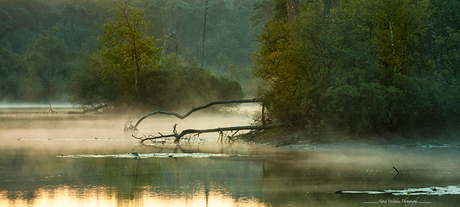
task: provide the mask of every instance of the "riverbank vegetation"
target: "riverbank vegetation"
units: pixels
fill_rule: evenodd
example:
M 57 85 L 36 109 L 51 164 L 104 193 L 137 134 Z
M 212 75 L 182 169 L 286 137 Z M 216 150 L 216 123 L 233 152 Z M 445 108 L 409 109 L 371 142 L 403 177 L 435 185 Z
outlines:
M 357 0 L 337 0 L 283 1 L 276 1 L 275 16 L 266 23 L 262 33 L 258 38 L 261 44 L 254 56 L 256 75 L 266 81 L 268 89 L 260 91 L 259 99 L 263 101 L 268 113 L 268 121 L 277 122 L 288 122 L 318 130 L 328 127 L 334 127 L 351 132 L 358 136 L 364 133 L 399 132 L 430 125 L 441 125 L 446 122 L 459 121 L 460 109 L 459 55 L 460 3 L 452 1 L 377 0 L 373 1 Z

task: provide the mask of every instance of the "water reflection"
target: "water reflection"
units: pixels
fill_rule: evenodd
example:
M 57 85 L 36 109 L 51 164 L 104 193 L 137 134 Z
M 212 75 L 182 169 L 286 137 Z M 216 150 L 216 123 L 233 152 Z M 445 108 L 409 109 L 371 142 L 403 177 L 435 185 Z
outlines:
M 3 149 L 0 159 L 0 206 L 86 206 L 91 205 L 104 206 L 148 206 L 153 204 L 157 206 L 207 206 L 237 206 L 303 206 L 307 203 L 317 206 L 365 206 L 364 202 L 371 202 L 396 196 L 392 195 L 346 194 L 337 195 L 333 192 L 339 189 L 346 191 L 377 191 L 436 186 L 448 186 L 460 182 L 460 171 L 458 163 L 455 159 L 447 159 L 446 155 L 456 153 L 443 151 L 419 154 L 419 152 L 384 152 L 314 151 L 310 152 L 258 149 L 250 148 L 244 157 L 227 157 L 199 158 L 181 157 L 176 159 L 167 157 L 142 159 L 105 157 L 61 158 L 57 157 L 55 152 L 43 152 L 39 149 Z M 423 196 L 419 199 L 428 202 L 436 202 L 438 206 L 448 206 L 458 201 L 458 196 L 443 195 L 443 196 Z M 387 162 L 400 166 L 400 174 L 395 178 L 396 173 Z M 158 151 L 157 148 L 145 148 L 144 151 Z M 162 149 L 172 153 L 175 149 Z M 192 146 L 185 151 L 194 151 Z
M 44 116 L 19 116 L 1 115 L 0 120 L 0 151 L 0 206 L 369 206 L 368 202 L 372 202 L 403 197 L 391 194 L 349 193 L 335 194 L 338 189 L 344 192 L 383 192 L 387 190 L 403 190 L 409 188 L 421 188 L 458 186 L 460 182 L 459 150 L 455 148 L 408 150 L 357 149 L 347 150 L 315 150 L 303 151 L 268 148 L 242 144 L 226 145 L 211 141 L 196 145 L 170 145 L 138 146 L 136 140 L 127 139 L 121 129 L 125 121 L 125 117 L 61 116 L 52 117 Z M 459 201 L 459 195 L 417 195 L 409 197 L 425 202 L 430 202 L 435 206 L 455 206 Z M 245 156 L 209 157 L 196 158 L 187 156 L 179 157 L 160 156 L 144 157 L 142 155 L 159 153 L 172 154 L 197 153 L 236 154 Z M 149 120 L 150 126 L 170 128 L 171 123 L 153 119 Z M 196 119 L 189 121 L 191 125 L 221 124 L 222 120 L 205 123 L 199 123 Z M 136 160 L 134 156 L 118 157 L 108 155 L 134 155 L 134 153 L 141 154 Z M 400 173 L 398 176 L 393 167 L 397 168 Z M 94 139 L 94 137 L 111 139 Z M 31 123 L 46 123 L 41 125 Z
M 45 161 L 45 163 L 39 163 L 31 157 L 13 160 L 10 167 L 5 161 L 12 154 L 6 154 L 2 159 L 2 169 L 11 169 L 9 174 L 2 170 L 0 190 L 1 198 L 0 206 L 81 206 L 85 205 L 110 206 L 161 206 L 205 206 L 206 202 L 209 206 L 230 206 L 236 203 L 260 206 L 260 201 L 252 196 L 251 190 L 240 192 L 239 187 L 232 186 L 233 178 L 239 180 L 253 180 L 257 173 L 238 162 L 203 158 L 204 159 L 188 158 L 172 159 L 168 158 L 158 159 L 136 159 L 92 158 L 82 158 L 78 159 L 66 158 Z M 34 169 L 22 170 L 20 166 L 38 166 Z
M 200 192 L 192 195 L 180 195 L 176 196 L 162 195 L 149 189 L 145 189 L 132 197 L 128 199 L 119 199 L 115 193 L 109 194 L 110 190 L 104 188 L 90 187 L 82 189 L 78 189 L 68 186 L 63 186 L 52 189 L 41 189 L 35 193 L 34 198 L 25 198 L 21 197 L 12 199 L 7 197 L 2 191 L 0 194 L 0 206 L 15 206 L 19 207 L 24 206 L 45 206 L 49 207 L 60 206 L 72 207 L 89 206 L 140 206 L 138 207 L 147 206 L 220 206 L 234 206 L 235 204 L 239 204 L 239 206 L 266 206 L 258 200 L 254 198 L 241 198 L 236 201 L 230 196 L 216 191 L 210 192 L 208 197 L 203 196 Z

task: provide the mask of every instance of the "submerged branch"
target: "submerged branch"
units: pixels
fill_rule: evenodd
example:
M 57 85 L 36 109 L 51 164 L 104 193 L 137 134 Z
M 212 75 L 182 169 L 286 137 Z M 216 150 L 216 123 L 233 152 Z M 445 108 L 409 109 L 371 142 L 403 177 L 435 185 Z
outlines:
M 49 113 L 54 114 L 58 114 L 58 112 L 54 111 L 52 108 L 51 104 L 49 104 L 49 108 L 50 108 L 48 112 L 49 115 Z
M 73 111 L 67 113 L 69 114 L 85 114 L 89 112 L 99 112 L 99 110 L 107 110 L 114 106 L 110 104 L 101 104 L 101 105 L 94 107 L 88 108 L 84 108 L 83 111 L 79 112 Z
M 195 129 L 189 129 L 183 130 L 179 135 L 177 132 L 176 128 L 177 124 L 174 125 L 173 130 L 173 134 L 164 135 L 160 133 L 159 132 L 160 136 L 138 137 L 131 135 L 135 138 L 139 139 L 141 143 L 148 140 L 153 140 L 162 138 L 175 137 L 174 143 L 178 143 L 183 136 L 190 134 L 212 133 L 213 132 L 235 131 L 242 130 L 259 130 L 273 128 L 285 126 L 288 124 L 284 123 L 273 123 L 275 124 L 271 124 L 262 126 L 247 126 L 225 127 L 221 128 L 205 129 L 201 130 Z
M 213 105 L 220 104 L 242 103 L 248 103 L 261 102 L 257 99 L 242 99 L 240 100 L 231 100 L 217 101 L 211 102 L 205 105 L 197 107 L 196 108 L 192 106 L 192 109 L 184 115 L 180 115 L 174 112 L 171 112 L 159 110 L 151 112 L 148 114 L 140 118 L 137 122 L 133 127 L 134 130 L 137 130 L 137 127 L 140 123 L 142 121 L 148 117 L 153 115 L 158 114 L 170 115 L 175 116 L 180 119 L 183 119 L 187 117 L 194 112 L 203 109 L 207 108 Z

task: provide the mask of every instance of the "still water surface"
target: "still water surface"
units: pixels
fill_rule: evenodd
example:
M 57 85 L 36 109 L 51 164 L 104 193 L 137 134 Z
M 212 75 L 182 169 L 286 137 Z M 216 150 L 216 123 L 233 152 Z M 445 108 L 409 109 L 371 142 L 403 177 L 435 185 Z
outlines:
M 122 131 L 127 119 L 138 119 L 124 115 L 88 115 L 46 114 L 47 108 L 14 108 L 2 107 L 0 114 L 0 206 L 79 206 L 289 206 L 457 206 L 460 201 L 460 173 L 459 148 L 407 149 L 384 149 L 290 150 L 236 143 L 231 145 L 216 142 L 218 134 L 200 135 L 201 140 L 174 145 L 169 141 L 152 146 L 140 146 L 137 141 Z M 174 124 L 178 123 L 178 131 L 192 127 L 198 129 L 242 125 L 247 125 L 250 121 L 245 114 L 238 114 L 206 117 L 198 114 L 183 120 L 161 116 L 145 120 L 140 126 L 138 136 L 160 133 L 170 133 Z M 399 176 L 392 167 L 399 169 Z M 69 109 L 57 108 L 64 111 Z

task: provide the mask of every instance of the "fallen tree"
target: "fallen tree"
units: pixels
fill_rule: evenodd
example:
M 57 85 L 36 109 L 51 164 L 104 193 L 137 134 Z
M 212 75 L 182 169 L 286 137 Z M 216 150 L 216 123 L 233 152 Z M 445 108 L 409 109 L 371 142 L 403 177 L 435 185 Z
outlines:
M 173 127 L 173 134 L 164 135 L 158 132 L 159 136 L 155 136 L 151 135 L 142 137 L 137 137 L 132 135 L 134 138 L 139 139 L 141 143 L 143 143 L 148 140 L 152 141 L 157 139 L 173 137 L 175 138 L 174 142 L 177 143 L 179 142 L 181 138 L 189 134 L 197 134 L 219 132 L 221 136 L 220 135 L 220 139 L 223 139 L 223 132 L 229 132 L 237 131 L 231 136 L 234 136 L 238 131 L 242 130 L 246 130 L 259 131 L 265 129 L 287 126 L 287 123 L 280 123 L 266 124 L 265 120 L 262 120 L 263 126 L 242 126 L 228 127 L 208 129 L 188 129 L 184 130 L 179 134 L 176 129 L 177 125 L 176 123 Z M 161 110 L 154 111 L 142 117 L 137 121 L 135 125 L 131 125 L 132 121 L 130 119 L 125 125 L 125 131 L 138 132 L 137 126 L 145 119 L 156 114 L 162 114 L 176 117 L 180 119 L 184 119 L 189 116 L 196 111 L 204 109 L 217 104 L 233 104 L 248 103 L 252 103 L 261 102 L 257 99 L 242 99 L 240 100 L 231 100 L 217 101 L 211 102 L 205 105 L 194 108 L 192 105 L 192 109 L 184 115 L 180 115 L 174 112 L 163 111 Z M 264 117 L 264 108 L 262 105 L 262 117 Z
M 139 139 L 141 143 L 143 143 L 148 140 L 153 140 L 157 139 L 173 137 L 175 138 L 174 143 L 178 143 L 183 136 L 190 134 L 198 134 L 207 133 L 218 132 L 222 134 L 222 132 L 231 131 L 237 131 L 233 134 L 241 130 L 260 130 L 279 127 L 286 126 L 288 125 L 285 123 L 273 123 L 275 124 L 271 124 L 262 126 L 245 126 L 225 127 L 221 128 L 205 129 L 201 130 L 195 129 L 188 129 L 184 130 L 179 134 L 176 129 L 177 124 L 174 125 L 173 130 L 173 134 L 164 135 L 158 132 L 161 135 L 159 136 L 137 137 L 133 135 L 132 136 L 137 139 Z
M 261 102 L 257 99 L 242 99 L 240 100 L 231 100 L 217 101 L 211 102 L 205 105 L 197 107 L 196 108 L 192 106 L 192 109 L 184 115 L 180 115 L 174 112 L 163 111 L 161 110 L 154 111 L 140 118 L 132 128 L 132 130 L 137 131 L 137 126 L 145 119 L 156 114 L 160 114 L 169 115 L 175 116 L 180 119 L 184 119 L 189 116 L 193 113 L 199 110 L 201 110 L 209 107 L 213 105 L 222 104 L 235 104 L 246 103 L 250 103 Z

